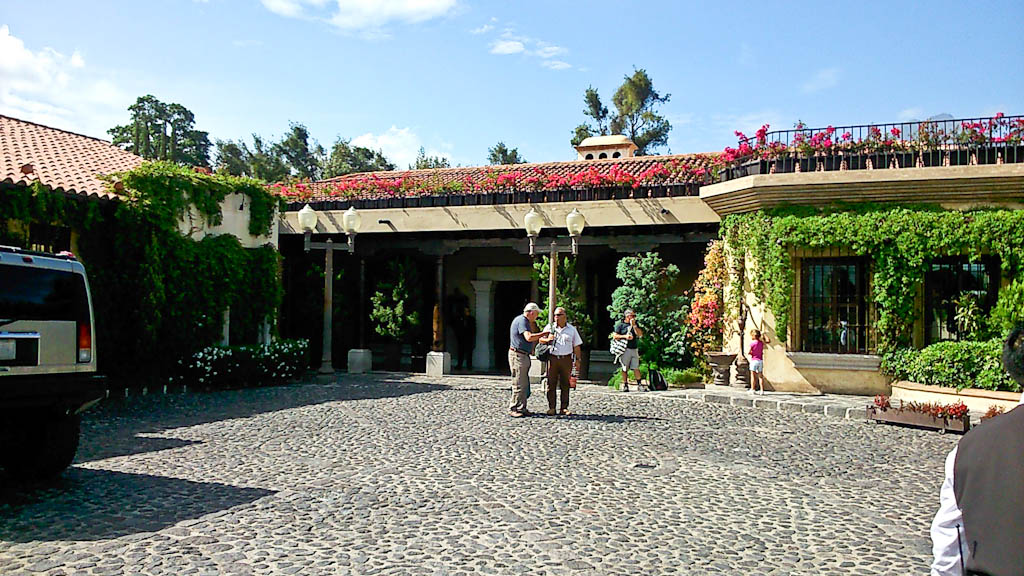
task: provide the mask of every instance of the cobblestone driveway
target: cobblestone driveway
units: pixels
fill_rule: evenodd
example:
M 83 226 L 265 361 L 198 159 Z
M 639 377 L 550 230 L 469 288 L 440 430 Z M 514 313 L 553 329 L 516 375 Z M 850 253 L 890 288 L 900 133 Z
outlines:
M 929 558 L 928 524 L 935 509 L 943 457 L 959 437 L 799 413 L 791 414 L 652 396 L 582 392 L 574 396 L 575 417 L 508 419 L 503 380 L 454 378 L 442 382 L 402 376 L 341 377 L 337 383 L 212 393 L 139 397 L 108 402 L 87 416 L 78 463 L 50 488 L 25 493 L 0 477 L 0 573 L 95 574 L 828 574 L 925 574 Z M 542 395 L 535 390 L 530 408 L 542 410 Z

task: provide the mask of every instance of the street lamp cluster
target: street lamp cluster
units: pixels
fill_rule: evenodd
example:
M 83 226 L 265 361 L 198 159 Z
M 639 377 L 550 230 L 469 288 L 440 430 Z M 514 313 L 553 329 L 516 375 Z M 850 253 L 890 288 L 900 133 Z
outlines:
M 312 249 L 325 249 L 325 274 L 324 297 L 323 326 L 323 349 L 320 373 L 333 373 L 332 356 L 333 292 L 333 254 L 335 250 L 345 250 L 351 255 L 354 251 L 354 239 L 361 225 L 361 216 L 352 206 L 342 215 L 342 226 L 347 238 L 347 245 L 343 248 L 335 245 L 330 238 L 325 242 L 311 242 L 311 236 L 317 225 L 319 218 L 318 213 L 307 204 L 298 213 L 298 220 L 300 228 L 304 231 L 304 249 L 307 253 Z
M 554 321 L 554 309 L 556 305 L 558 250 L 556 239 L 552 238 L 550 246 L 549 275 L 549 321 Z M 578 252 L 578 240 L 585 226 L 585 217 L 574 207 L 571 212 L 566 216 L 565 223 L 571 239 L 571 253 L 575 256 Z M 530 257 L 535 256 L 535 241 L 543 228 L 544 218 L 532 207 L 524 218 L 524 225 L 530 242 L 529 251 Z

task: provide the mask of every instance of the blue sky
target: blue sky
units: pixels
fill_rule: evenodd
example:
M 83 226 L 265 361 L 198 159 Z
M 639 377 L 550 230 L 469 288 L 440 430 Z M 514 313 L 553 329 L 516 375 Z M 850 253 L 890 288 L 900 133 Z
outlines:
M 195 113 L 197 127 L 220 139 L 248 138 L 251 133 L 277 139 L 292 121 L 303 122 L 326 148 L 340 136 L 383 151 L 404 169 L 420 146 L 462 165 L 484 164 L 488 148 L 501 140 L 534 162 L 572 159 L 571 130 L 583 120 L 583 90 L 594 85 L 610 107 L 611 94 L 634 67 L 646 69 L 659 92 L 672 94 L 660 111 L 674 124 L 667 153 L 711 151 L 735 144 L 734 129 L 752 133 L 762 122 L 783 130 L 799 119 L 811 126 L 896 121 L 949 113 L 956 117 L 1024 113 L 1024 3 L 1017 1 L 964 3 L 951 1 L 830 3 L 716 2 L 476 2 L 469 0 L 159 0 L 108 2 L 1 0 L 0 5 L 0 113 L 105 138 L 107 127 L 128 121 L 127 107 L 142 93 L 185 105 Z

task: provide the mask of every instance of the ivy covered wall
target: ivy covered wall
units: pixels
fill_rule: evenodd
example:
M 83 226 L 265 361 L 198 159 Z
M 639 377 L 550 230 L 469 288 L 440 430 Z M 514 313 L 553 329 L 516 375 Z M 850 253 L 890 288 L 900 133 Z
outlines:
M 794 281 L 794 269 L 790 250 L 794 248 L 832 248 L 871 258 L 873 273 L 870 297 L 876 305 L 879 352 L 910 345 L 914 322 L 919 314 L 916 298 L 929 262 L 939 257 L 960 256 L 977 259 L 984 255 L 998 255 L 1004 280 L 1009 281 L 1019 277 L 1024 260 L 1024 211 L 998 208 L 961 211 L 926 205 L 909 206 L 866 204 L 854 207 L 823 209 L 791 207 L 726 216 L 722 224 L 722 233 L 732 257 L 751 258 L 752 274 L 748 278 L 750 290 L 772 310 L 776 319 L 776 332 L 783 339 L 788 330 Z M 729 308 L 737 314 L 744 293 L 735 274 L 731 280 Z
M 233 235 L 209 236 L 198 241 L 184 237 L 178 230 L 178 221 L 191 203 L 213 225 L 221 220 L 220 204 L 229 193 L 245 193 L 251 205 L 249 232 L 256 236 L 269 233 L 278 201 L 268 193 L 261 181 L 204 174 L 168 163 L 146 163 L 132 172 L 109 176 L 109 185 L 124 201 L 101 201 L 52 191 L 41 185 L 0 188 L 0 242 L 24 247 L 28 239 L 9 222 L 33 222 L 64 225 L 78 232 L 78 256 L 88 271 L 94 306 L 97 338 L 97 358 L 102 372 L 127 385 L 136 385 L 165 375 L 176 362 L 221 339 L 224 310 L 232 308 L 232 340 L 254 340 L 262 321 L 274 319 L 281 300 L 280 255 L 272 245 L 246 250 Z

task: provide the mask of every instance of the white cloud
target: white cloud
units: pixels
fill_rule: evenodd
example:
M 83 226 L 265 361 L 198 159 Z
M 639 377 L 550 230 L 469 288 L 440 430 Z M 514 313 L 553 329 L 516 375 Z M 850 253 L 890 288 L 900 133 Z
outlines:
M 539 59 L 541 66 L 554 70 L 564 70 L 573 67 L 568 62 L 554 57 L 568 53 L 567 49 L 561 46 L 554 45 L 544 41 L 518 34 L 513 27 L 506 27 L 502 32 L 499 39 L 492 42 L 489 50 L 491 54 L 501 55 L 522 54 Z
M 525 45 L 521 42 L 517 40 L 498 40 L 492 43 L 490 53 L 502 55 L 521 53 L 525 51 Z
M 837 86 L 839 80 L 840 72 L 840 68 L 829 68 L 820 70 L 811 78 L 802 85 L 802 91 L 805 93 L 816 93 Z
M 352 139 L 351 144 L 375 150 L 381 150 L 386 157 L 397 166 L 398 170 L 404 170 L 414 163 L 420 147 L 424 146 L 418 135 L 409 127 L 401 128 L 392 125 L 387 131 L 382 134 L 376 135 L 372 133 L 363 134 Z M 427 156 L 449 157 L 450 155 L 429 147 L 426 151 Z
M 539 46 L 533 53 L 543 59 L 549 59 L 564 53 L 568 51 L 564 48 L 559 46 L 551 45 L 542 42 L 538 42 Z
M 474 35 L 478 35 L 486 33 L 494 29 L 494 25 L 486 24 L 481 26 L 470 31 L 470 33 Z
M 261 0 L 265 8 L 276 14 L 286 17 L 324 21 L 343 31 L 356 31 L 365 32 L 375 37 L 383 37 L 387 34 L 380 29 L 391 23 L 416 23 L 444 16 L 456 8 L 458 0 Z
M 571 68 L 570 64 L 566 62 L 558 60 L 544 60 L 541 65 L 547 68 L 554 70 L 562 70 L 566 69 Z
M 21 39 L 11 34 L 8 26 L 4 25 L 0 27 L 0 112 L 17 118 L 98 137 L 108 138 L 105 130 L 126 119 L 126 110 L 132 99 L 111 80 L 101 77 L 87 66 L 84 58 L 77 50 L 69 57 L 48 46 L 33 52 Z

